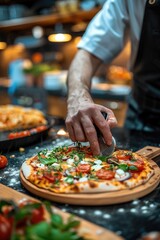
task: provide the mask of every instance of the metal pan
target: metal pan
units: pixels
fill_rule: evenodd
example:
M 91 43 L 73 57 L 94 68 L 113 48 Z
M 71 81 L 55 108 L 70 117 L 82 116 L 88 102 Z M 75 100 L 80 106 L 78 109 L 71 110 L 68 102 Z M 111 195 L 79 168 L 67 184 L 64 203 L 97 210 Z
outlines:
M 12 150 L 16 150 L 20 148 L 21 147 L 25 147 L 37 142 L 42 142 L 48 135 L 49 131 L 53 126 L 62 125 L 64 124 L 64 119 L 54 116 L 47 115 L 46 117 L 47 121 L 47 128 L 44 130 L 39 132 L 35 132 L 35 133 L 29 136 L 22 137 L 13 139 L 8 139 L 8 134 L 14 131 L 6 131 L 0 132 L 0 153 L 9 152 Z M 24 129 L 21 130 L 24 131 Z

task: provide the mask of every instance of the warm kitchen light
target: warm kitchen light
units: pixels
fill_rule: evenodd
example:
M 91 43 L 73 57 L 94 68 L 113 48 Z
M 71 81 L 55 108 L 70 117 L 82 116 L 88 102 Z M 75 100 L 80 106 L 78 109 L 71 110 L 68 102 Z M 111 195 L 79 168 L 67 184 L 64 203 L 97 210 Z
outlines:
M 51 42 L 67 42 L 71 40 L 72 38 L 73 37 L 69 34 L 62 33 L 58 33 L 56 34 L 52 34 L 48 36 L 48 40 Z
M 57 133 L 58 136 L 64 136 L 68 137 L 68 134 L 64 129 L 60 129 Z
M 7 46 L 6 42 L 0 42 L 0 50 L 2 50 L 6 48 Z
M 44 34 L 43 28 L 40 26 L 35 26 L 34 28 L 33 26 L 32 33 L 35 38 L 42 38 Z

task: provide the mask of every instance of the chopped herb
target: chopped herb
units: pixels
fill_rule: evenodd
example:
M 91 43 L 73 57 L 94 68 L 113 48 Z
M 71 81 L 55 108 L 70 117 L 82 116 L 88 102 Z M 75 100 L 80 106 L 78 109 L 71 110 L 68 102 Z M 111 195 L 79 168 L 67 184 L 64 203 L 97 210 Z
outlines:
M 88 179 L 93 180 L 94 180 L 98 179 L 96 175 L 92 174 L 91 173 L 88 177 Z
M 131 158 L 130 161 L 134 161 L 132 162 L 138 161 L 134 158 Z
M 65 182 L 67 182 L 69 184 L 73 184 L 74 183 L 74 179 L 73 176 L 70 175 L 65 178 Z
M 114 164 L 110 164 L 109 169 L 109 170 L 113 170 L 115 168 Z

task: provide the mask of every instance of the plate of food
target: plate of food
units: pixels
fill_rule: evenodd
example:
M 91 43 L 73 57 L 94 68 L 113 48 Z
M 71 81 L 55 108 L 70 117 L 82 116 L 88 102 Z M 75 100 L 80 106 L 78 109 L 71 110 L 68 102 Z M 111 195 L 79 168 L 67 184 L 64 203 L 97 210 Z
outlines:
M 14 190 L 1 184 L 0 185 L 0 191 L 3 192 L 3 196 L 4 197 L 0 196 L 0 234 L 1 238 L 10 240 L 11 239 L 39 239 L 43 240 L 48 239 L 49 235 L 49 239 L 82 240 L 88 240 L 86 239 L 95 240 L 105 240 L 103 239 L 112 240 L 122 240 L 124 239 L 111 231 L 76 216 L 74 216 L 57 208 L 52 206 L 50 202 L 41 202 L 35 199 Z
M 65 203 L 83 205 L 99 205 L 114 204 L 131 201 L 132 200 L 146 195 L 155 189 L 159 183 L 160 179 L 160 170 L 157 164 L 150 159 L 144 156 L 130 150 L 116 150 L 111 156 L 93 156 L 89 146 L 83 146 L 79 144 L 75 146 L 59 146 L 52 149 L 45 149 L 39 152 L 32 157 L 24 161 L 21 168 L 20 175 L 21 181 L 25 188 L 36 195 L 58 202 Z
M 37 141 L 41 141 L 46 137 L 47 137 L 49 131 L 51 127 L 57 123 L 58 118 L 53 116 L 46 115 L 41 111 L 37 109 L 32 108 L 28 108 L 20 106 L 12 105 L 1 105 L 0 108 L 0 150 L 4 152 L 4 151 L 8 151 L 12 150 L 29 145 Z

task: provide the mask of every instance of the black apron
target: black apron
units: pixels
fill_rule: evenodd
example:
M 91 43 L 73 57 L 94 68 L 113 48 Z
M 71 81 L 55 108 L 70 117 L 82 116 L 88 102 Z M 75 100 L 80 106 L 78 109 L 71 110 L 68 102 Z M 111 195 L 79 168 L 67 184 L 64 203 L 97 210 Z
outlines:
M 144 16 L 141 34 L 138 52 L 135 63 L 133 69 L 133 83 L 131 95 L 129 96 L 128 107 L 125 124 L 124 125 L 126 128 L 139 130 L 150 131 L 160 130 L 160 0 L 147 0 Z

